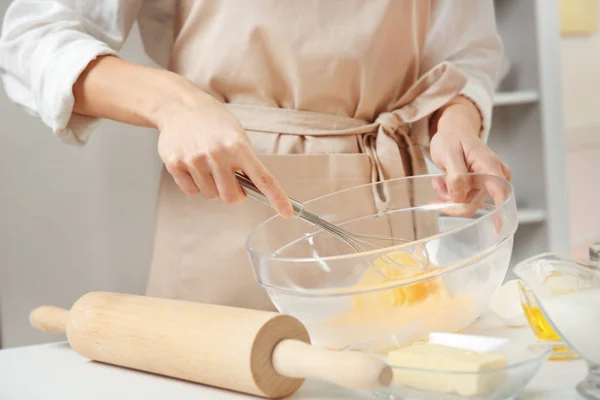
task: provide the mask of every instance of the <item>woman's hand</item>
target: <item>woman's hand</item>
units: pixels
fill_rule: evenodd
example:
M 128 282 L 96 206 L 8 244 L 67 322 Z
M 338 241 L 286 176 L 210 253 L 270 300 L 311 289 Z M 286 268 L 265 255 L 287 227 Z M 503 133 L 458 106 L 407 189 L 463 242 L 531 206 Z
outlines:
M 74 101 L 74 112 L 87 116 L 106 118 L 134 125 L 157 128 L 160 132 L 158 147 L 159 154 L 171 175 L 184 193 L 191 195 L 201 192 L 208 199 L 220 198 L 227 203 L 236 203 L 245 198 L 234 173 L 239 170 L 245 173 L 266 196 L 276 211 L 285 219 L 293 214 L 290 201 L 273 176 L 260 161 L 253 151 L 246 133 L 234 115 L 221 103 L 201 90 L 190 81 L 172 72 L 134 64 L 113 56 L 102 56 L 91 62 L 73 86 Z
M 266 196 L 277 212 L 286 219 L 292 215 L 292 208 L 289 200 L 273 176 L 256 156 L 246 133 L 237 119 L 222 103 L 200 90 L 190 82 L 179 82 L 182 86 L 180 100 L 166 103 L 159 113 L 156 124 L 160 132 L 158 147 L 158 152 L 168 171 L 182 191 L 190 196 L 200 192 L 208 199 L 219 199 L 229 204 L 242 201 L 245 197 L 235 175 L 236 170 L 244 172 Z
M 469 99 L 460 96 L 451 103 L 439 111 L 432 120 L 432 131 L 435 132 L 431 140 L 430 149 L 432 160 L 438 167 L 447 173 L 447 180 L 439 185 L 445 185 L 450 198 L 455 202 L 460 203 L 469 201 L 471 186 L 465 174 L 469 172 L 492 175 L 511 180 L 511 173 L 509 168 L 483 141 L 479 136 L 481 129 L 481 119 L 478 109 Z M 490 180 L 486 190 L 496 203 L 502 202 L 505 195 L 501 189 Z

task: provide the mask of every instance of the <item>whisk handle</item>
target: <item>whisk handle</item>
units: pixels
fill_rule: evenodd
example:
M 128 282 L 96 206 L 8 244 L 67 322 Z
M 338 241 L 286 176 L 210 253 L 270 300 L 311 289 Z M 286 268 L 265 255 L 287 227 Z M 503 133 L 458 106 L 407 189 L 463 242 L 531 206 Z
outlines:
M 244 175 L 236 171 L 236 176 L 240 185 L 248 197 L 265 205 L 271 207 L 271 205 L 266 197 L 250 179 Z M 294 217 L 304 219 L 314 224 L 316 224 L 319 218 L 314 214 L 304 211 L 304 206 L 301 202 L 291 199 L 290 200 L 294 213 Z

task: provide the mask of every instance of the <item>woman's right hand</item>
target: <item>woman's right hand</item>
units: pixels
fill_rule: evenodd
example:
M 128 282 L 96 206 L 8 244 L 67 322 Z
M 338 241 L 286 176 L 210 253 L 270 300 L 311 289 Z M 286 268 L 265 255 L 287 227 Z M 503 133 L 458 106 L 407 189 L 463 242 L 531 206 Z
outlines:
M 158 147 L 159 154 L 167 169 L 183 192 L 191 196 L 200 192 L 208 199 L 220 198 L 227 203 L 236 203 L 246 198 L 235 176 L 236 171 L 243 171 L 266 196 L 273 207 L 283 218 L 292 216 L 291 203 L 275 179 L 254 153 L 247 135 L 240 123 L 224 104 L 204 92 L 190 81 L 170 71 L 133 64 L 114 56 L 101 56 L 92 61 L 80 75 L 73 87 L 74 102 L 73 111 L 79 114 L 94 117 L 106 118 L 133 125 L 157 128 L 160 132 Z
M 179 81 L 182 91 L 177 100 L 165 102 L 158 114 L 156 125 L 160 132 L 158 147 L 158 152 L 168 171 L 182 191 L 190 196 L 200 192 L 208 199 L 219 199 L 229 204 L 240 202 L 245 196 L 236 179 L 235 172 L 240 171 L 246 174 L 266 196 L 273 207 L 283 218 L 292 217 L 292 209 L 290 201 L 274 177 L 262 163 L 254 152 L 247 134 L 237 119 L 226 106 L 211 96 L 203 92 L 189 81 Z

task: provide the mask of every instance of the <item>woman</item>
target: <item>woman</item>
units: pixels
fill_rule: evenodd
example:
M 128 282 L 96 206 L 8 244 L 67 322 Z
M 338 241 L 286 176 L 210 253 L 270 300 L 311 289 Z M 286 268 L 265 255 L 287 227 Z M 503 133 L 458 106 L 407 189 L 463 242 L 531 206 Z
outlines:
M 252 228 L 269 216 L 269 210 L 245 199 L 233 172 L 242 170 L 267 196 L 279 214 L 286 218 L 292 214 L 287 195 L 303 200 L 359 184 L 426 172 L 422 149 L 428 150 L 434 163 L 449 174 L 448 189 L 454 199 L 461 202 L 466 196 L 465 182 L 453 177 L 468 170 L 510 178 L 510 171 L 485 144 L 490 125 L 494 82 L 501 60 L 502 46 L 495 27 L 493 1 L 444 0 L 313 0 L 286 2 L 275 0 L 246 1 L 230 0 L 47 0 L 43 8 L 37 0 L 14 0 L 6 13 L 0 45 L 2 77 L 8 97 L 39 117 L 66 143 L 85 144 L 97 119 L 103 118 L 159 129 L 158 151 L 166 167 L 160 187 L 157 229 L 148 293 L 152 295 L 255 308 L 272 309 L 272 304 L 253 278 L 243 243 Z M 119 58 L 117 53 L 136 20 L 147 52 L 164 70 L 135 65 Z

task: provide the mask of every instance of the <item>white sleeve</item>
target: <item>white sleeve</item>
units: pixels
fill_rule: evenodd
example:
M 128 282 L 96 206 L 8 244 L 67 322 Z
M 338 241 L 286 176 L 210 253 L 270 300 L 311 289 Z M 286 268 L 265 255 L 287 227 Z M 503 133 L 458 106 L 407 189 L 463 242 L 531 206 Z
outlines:
M 73 144 L 85 144 L 97 119 L 72 113 L 74 102 L 72 87 L 81 73 L 93 59 L 101 55 L 117 54 L 131 29 L 143 0 L 13 0 L 6 11 L 0 39 L 0 74 L 8 97 L 31 113 L 41 118 L 63 141 Z
M 503 54 L 503 45 L 496 27 L 494 4 L 494 0 L 432 0 L 432 19 L 426 43 L 422 64 L 422 72 L 425 72 L 443 61 L 447 61 L 455 65 L 468 77 L 468 81 L 461 94 L 469 98 L 477 105 L 483 120 L 481 136 L 486 142 L 489 135 L 492 115 L 494 90 L 501 66 Z

